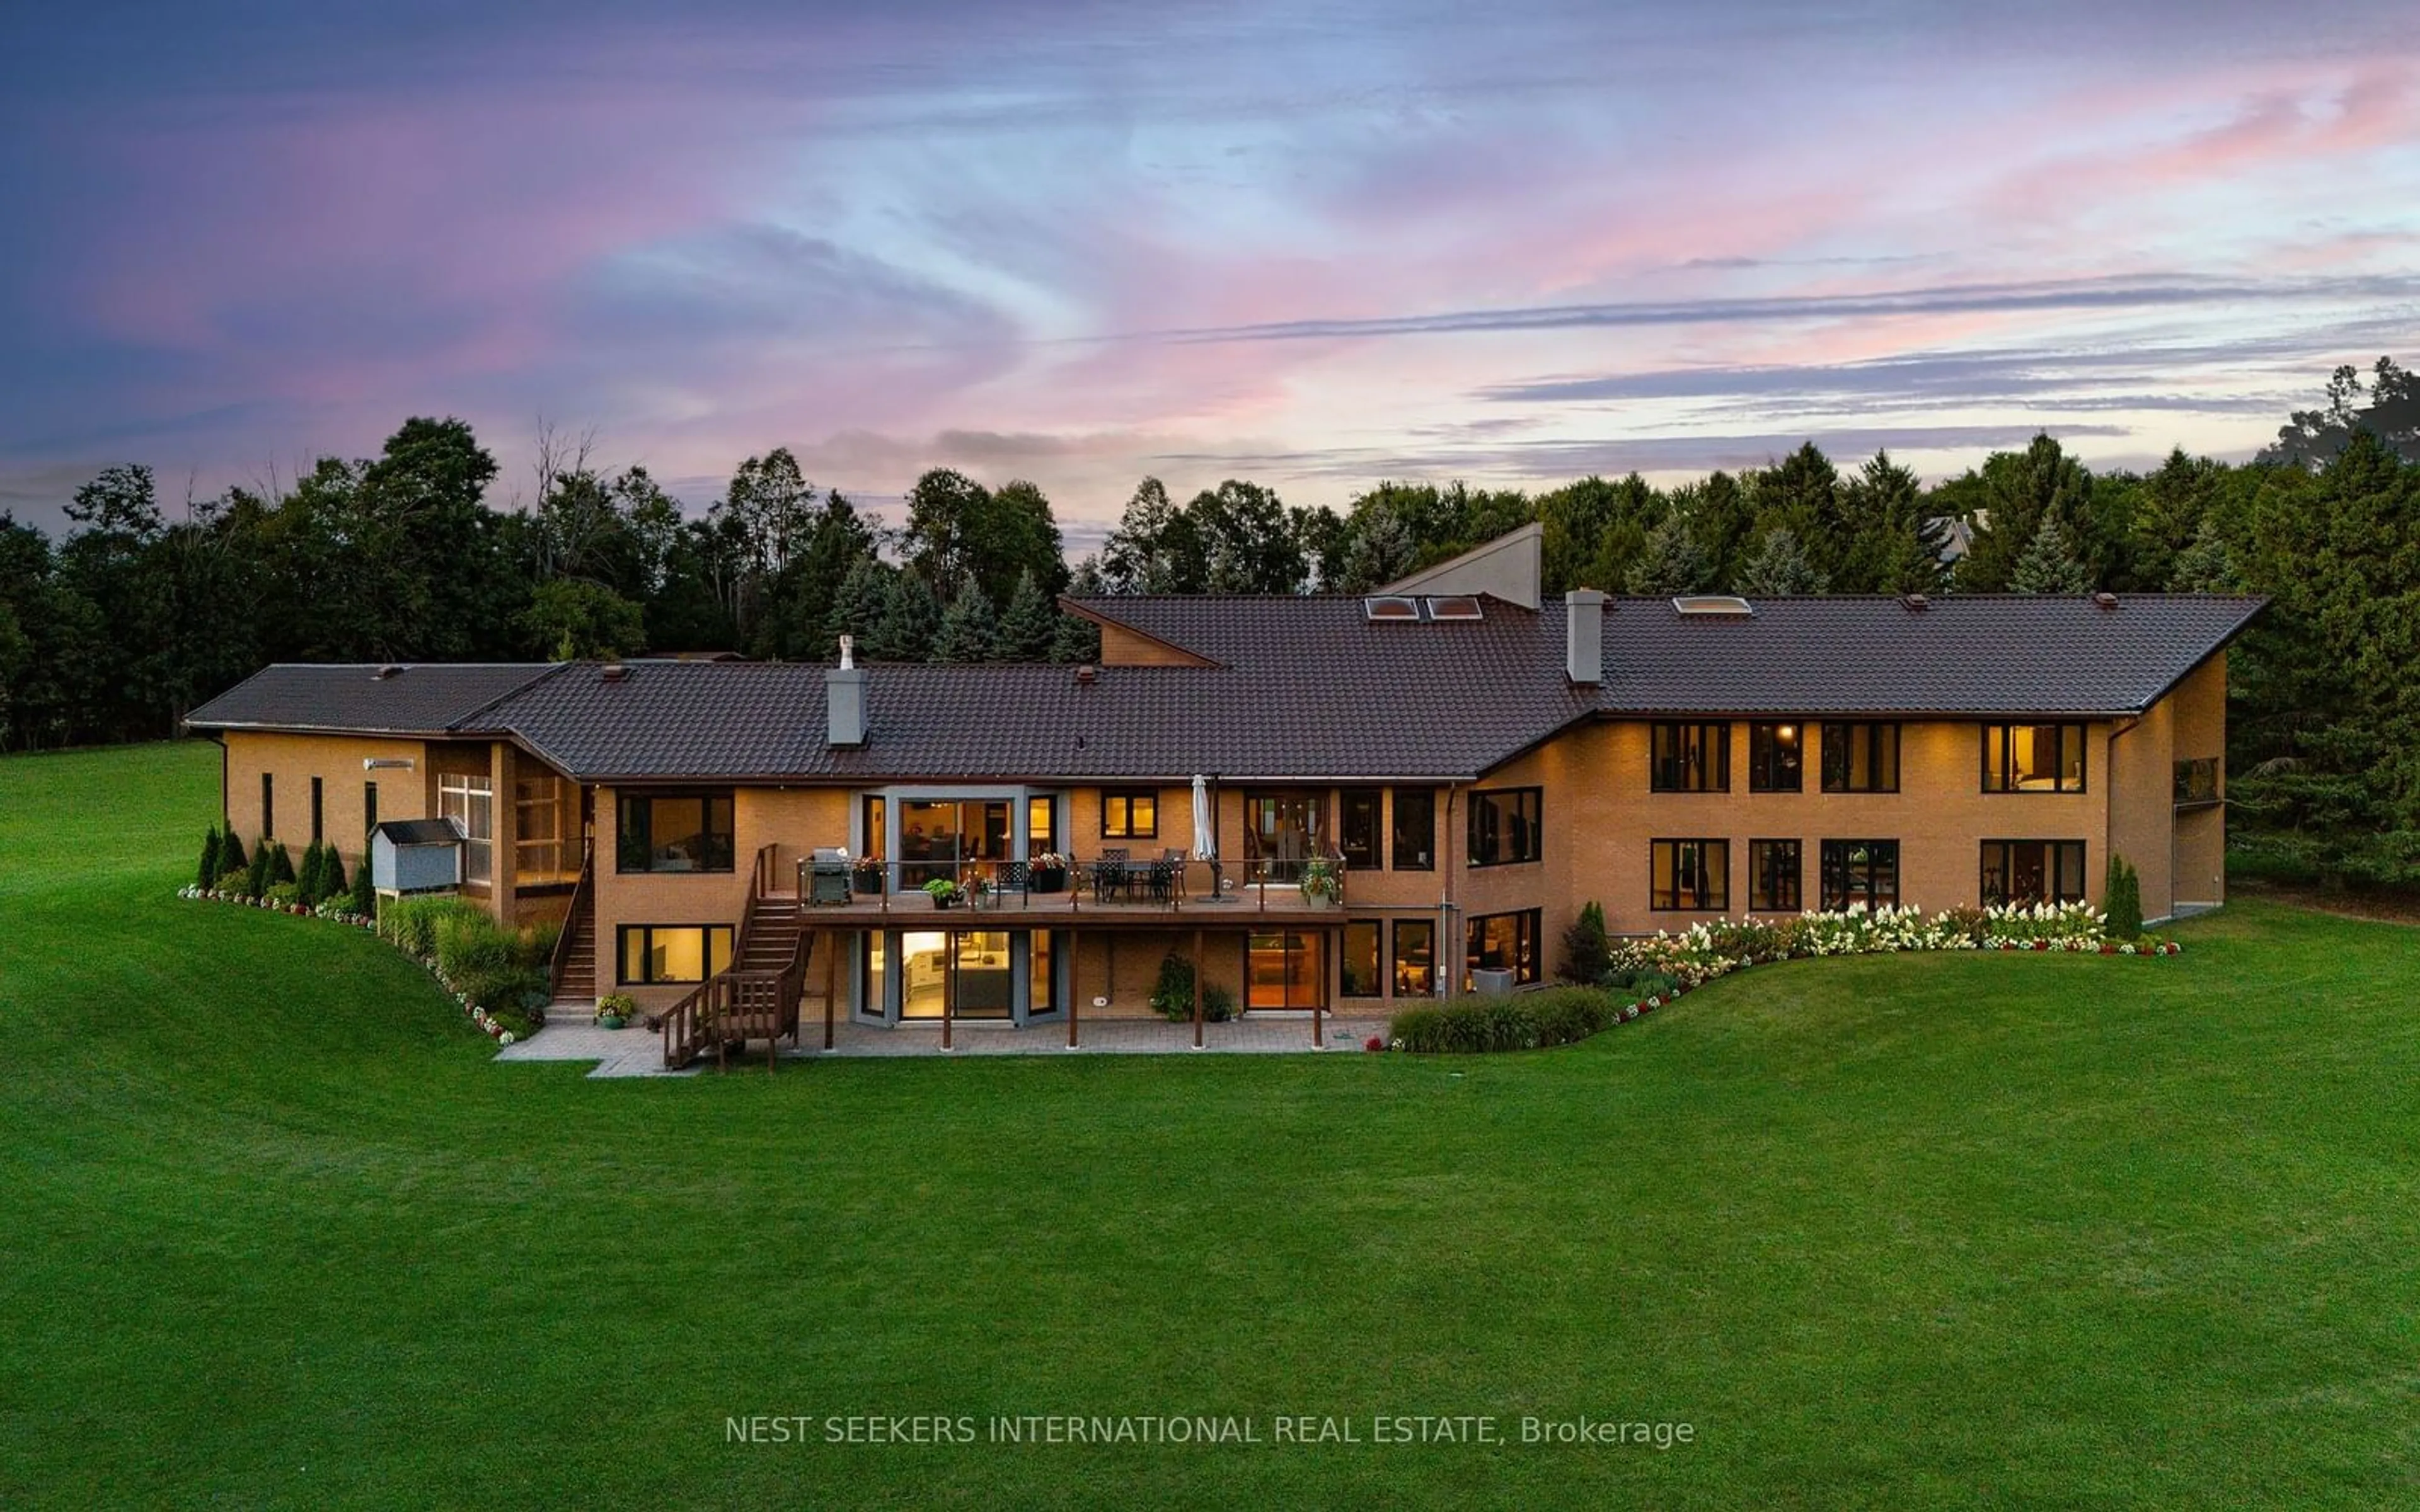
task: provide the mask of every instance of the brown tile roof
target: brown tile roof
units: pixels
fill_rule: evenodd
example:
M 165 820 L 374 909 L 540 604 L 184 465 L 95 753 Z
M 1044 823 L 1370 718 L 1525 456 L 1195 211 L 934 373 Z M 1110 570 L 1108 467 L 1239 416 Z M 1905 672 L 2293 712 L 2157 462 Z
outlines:
M 1594 716 L 1702 715 L 2117 716 L 2142 711 L 2226 642 L 2261 608 L 2257 598 L 2127 595 L 2108 609 L 2089 598 L 1956 595 L 1913 612 L 1897 598 L 1786 598 L 1759 601 L 1749 617 L 1683 617 L 1665 599 L 1616 598 L 1606 607 L 1603 685 L 1575 688 L 1564 677 L 1562 605 L 1533 611 L 1491 599 L 1478 623 L 1370 624 L 1353 597 L 1149 597 L 1082 600 L 1083 609 L 1209 656 L 1216 667 L 1107 667 L 1088 685 L 1068 667 L 876 665 L 868 669 L 869 740 L 842 751 L 826 746 L 823 666 L 638 660 L 609 683 L 597 666 L 416 667 L 380 683 L 368 668 L 274 667 L 196 712 L 194 725 L 510 734 L 583 780 L 1035 780 L 1134 778 L 1444 779 L 1479 776 L 1575 720 Z

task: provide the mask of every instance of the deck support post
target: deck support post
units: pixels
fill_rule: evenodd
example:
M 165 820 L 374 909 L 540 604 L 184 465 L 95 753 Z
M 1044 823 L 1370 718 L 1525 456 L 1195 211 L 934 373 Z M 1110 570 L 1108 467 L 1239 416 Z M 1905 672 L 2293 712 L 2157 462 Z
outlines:
M 1197 928 L 1193 933 L 1192 951 L 1193 1034 L 1193 1048 L 1200 1049 L 1203 1047 L 1203 984 L 1202 979 L 1203 932 Z
M 824 977 L 824 1029 L 823 1049 L 829 1053 L 834 1049 L 836 984 L 837 980 L 837 948 L 842 935 L 838 930 L 823 931 L 826 954 Z

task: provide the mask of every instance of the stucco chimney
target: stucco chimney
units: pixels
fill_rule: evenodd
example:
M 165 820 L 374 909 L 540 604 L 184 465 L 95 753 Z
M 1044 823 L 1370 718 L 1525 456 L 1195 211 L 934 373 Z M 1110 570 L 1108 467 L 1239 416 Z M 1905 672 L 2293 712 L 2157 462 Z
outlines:
M 1602 626 L 1606 594 L 1594 589 L 1572 589 L 1565 596 L 1567 614 L 1567 643 L 1566 667 L 1569 682 L 1580 685 L 1596 685 L 1602 682 L 1603 669 Z
M 840 638 L 840 665 L 827 671 L 828 744 L 832 747 L 859 748 L 865 743 L 867 727 L 865 695 L 866 671 L 853 664 L 853 637 L 845 635 Z

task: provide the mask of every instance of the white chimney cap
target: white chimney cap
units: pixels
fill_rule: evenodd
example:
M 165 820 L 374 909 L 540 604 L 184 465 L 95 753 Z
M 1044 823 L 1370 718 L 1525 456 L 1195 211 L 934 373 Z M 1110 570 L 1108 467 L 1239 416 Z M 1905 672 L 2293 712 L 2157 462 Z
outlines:
M 853 653 L 854 637 L 849 634 L 844 634 L 839 637 L 840 661 L 839 665 L 843 670 L 854 669 Z

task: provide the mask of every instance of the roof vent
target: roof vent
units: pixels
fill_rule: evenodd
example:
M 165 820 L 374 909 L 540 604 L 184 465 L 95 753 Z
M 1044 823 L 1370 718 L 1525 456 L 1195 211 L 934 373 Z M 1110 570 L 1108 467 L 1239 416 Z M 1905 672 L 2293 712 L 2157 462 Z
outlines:
M 1098 670 L 1096 666 L 1090 664 L 1077 666 L 1075 672 L 1075 680 L 1078 686 L 1093 686 L 1098 681 Z
M 377 668 L 373 673 L 373 680 L 382 681 L 390 679 L 402 673 L 405 670 L 403 666 L 395 664 L 385 664 Z
M 1434 622 L 1476 622 L 1483 619 L 1483 611 L 1479 598 L 1469 595 L 1430 596 L 1425 600 L 1428 618 Z
M 1671 601 L 1676 611 L 1684 616 L 1748 616 L 1754 613 L 1751 604 L 1743 596 L 1721 594 L 1688 594 L 1674 597 Z
M 2116 609 L 2118 606 L 2118 596 L 2113 593 L 2102 591 L 2092 594 L 2094 603 L 2104 611 Z
M 618 683 L 627 679 L 628 669 L 625 664 L 618 662 L 611 662 L 603 665 L 600 670 L 600 679 L 606 683 Z
M 1930 599 L 1926 594 L 1919 593 L 1911 593 L 1902 595 L 1901 602 L 1904 609 L 1910 612 L 1923 612 L 1930 609 Z
M 1364 602 L 1366 619 L 1371 622 L 1418 622 L 1421 617 L 1419 601 L 1414 597 L 1395 595 L 1367 597 Z

